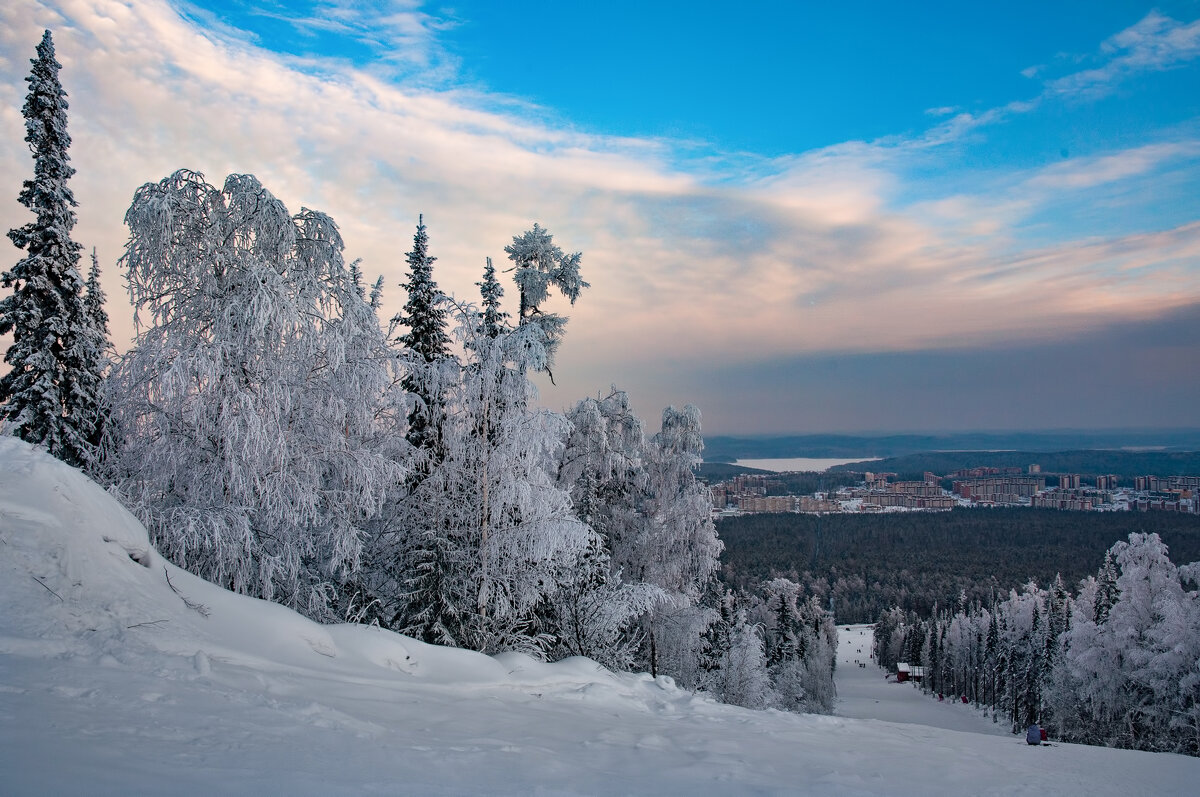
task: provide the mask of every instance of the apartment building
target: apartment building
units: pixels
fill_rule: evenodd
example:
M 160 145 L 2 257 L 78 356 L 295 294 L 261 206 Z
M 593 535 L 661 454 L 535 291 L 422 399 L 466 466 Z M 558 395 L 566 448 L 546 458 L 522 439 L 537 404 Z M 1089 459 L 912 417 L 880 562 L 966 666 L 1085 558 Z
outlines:
M 1013 477 L 958 480 L 953 483 L 953 492 L 963 498 L 976 502 L 1000 503 L 1009 504 L 1022 503 L 1022 499 L 1028 499 L 1037 493 L 1045 490 L 1045 478 L 1040 476 L 1017 476 Z

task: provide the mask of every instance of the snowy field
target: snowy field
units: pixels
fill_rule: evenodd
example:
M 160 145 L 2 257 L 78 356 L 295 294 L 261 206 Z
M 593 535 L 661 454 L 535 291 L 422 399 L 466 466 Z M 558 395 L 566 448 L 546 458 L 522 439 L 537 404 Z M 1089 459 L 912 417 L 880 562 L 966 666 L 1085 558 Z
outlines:
M 226 592 L 165 563 L 150 549 L 142 526 L 86 478 L 11 438 L 0 437 L 0 793 L 11 795 L 74 794 L 595 794 L 1072 795 L 1193 794 L 1200 779 L 1200 759 L 1067 745 L 1033 749 L 961 706 L 939 705 L 906 686 L 887 684 L 875 667 L 840 666 L 840 717 L 801 716 L 721 706 L 644 675 L 612 674 L 583 658 L 547 665 L 516 655 L 494 657 L 433 647 L 381 630 L 358 626 L 319 626 L 281 607 Z M 859 658 L 868 636 L 842 641 L 842 657 Z

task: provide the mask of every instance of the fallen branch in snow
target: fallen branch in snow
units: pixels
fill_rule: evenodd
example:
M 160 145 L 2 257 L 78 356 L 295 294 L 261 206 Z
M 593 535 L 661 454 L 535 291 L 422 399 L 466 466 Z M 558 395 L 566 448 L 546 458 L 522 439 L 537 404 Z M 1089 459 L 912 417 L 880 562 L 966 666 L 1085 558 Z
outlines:
M 209 608 L 203 604 L 191 601 L 178 590 L 171 581 L 166 567 L 164 567 L 164 573 L 167 582 L 172 591 L 179 596 L 187 608 L 195 611 L 205 618 L 209 617 L 211 613 Z
M 127 629 L 137 628 L 138 627 L 155 625 L 161 623 L 168 622 L 168 619 L 164 618 L 165 619 L 160 619 L 151 621 L 147 621 L 126 626 Z
M 44 581 L 36 576 L 31 574 L 32 577 L 47 590 L 56 597 L 61 601 L 59 602 L 65 602 L 63 598 L 60 595 L 47 585 L 46 585 Z

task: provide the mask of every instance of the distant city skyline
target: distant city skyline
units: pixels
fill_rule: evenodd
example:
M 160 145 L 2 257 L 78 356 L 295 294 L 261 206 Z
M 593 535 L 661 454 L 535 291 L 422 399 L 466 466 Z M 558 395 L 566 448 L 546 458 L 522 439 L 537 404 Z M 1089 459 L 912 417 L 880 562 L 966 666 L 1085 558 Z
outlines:
M 708 435 L 857 432 L 1197 427 L 1200 402 L 1200 2 L 1155 3 L 862 4 L 823 9 L 776 1 L 738 8 L 716 3 L 512 3 L 326 0 L 298 3 L 11 0 L 0 11 L 0 225 L 5 231 L 27 220 L 15 197 L 32 171 L 21 114 L 30 59 L 43 29 L 52 28 L 69 101 L 79 244 L 99 251 L 117 348 L 127 348 L 134 330 L 118 261 L 126 237 L 122 217 L 136 187 L 186 166 L 219 184 L 229 172 L 252 172 L 295 213 L 306 206 L 330 213 L 366 274 L 385 276 L 384 321 L 403 306 L 404 255 L 423 212 L 441 288 L 473 302 L 486 256 L 505 267 L 503 247 L 537 220 L 569 251 L 583 251 L 583 277 L 593 285 L 572 308 L 559 301 L 551 309 L 571 315 L 552 385 L 541 380 L 542 403 L 557 410 L 617 384 L 654 432 L 664 405 L 696 404 Z M 21 256 L 11 246 L 0 266 Z

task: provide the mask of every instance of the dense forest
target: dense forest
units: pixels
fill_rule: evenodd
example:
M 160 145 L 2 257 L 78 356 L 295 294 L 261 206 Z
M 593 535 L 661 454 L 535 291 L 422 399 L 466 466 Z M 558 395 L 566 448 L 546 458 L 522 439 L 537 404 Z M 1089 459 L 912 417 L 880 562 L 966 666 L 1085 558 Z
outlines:
M 731 587 L 748 588 L 774 577 L 785 577 L 802 584 L 827 606 L 832 592 L 837 623 L 873 622 L 891 606 L 929 616 L 935 605 L 951 606 L 965 590 L 969 599 L 988 603 L 1033 579 L 1044 586 L 1060 574 L 1068 585 L 1090 574 L 1112 544 L 1134 532 L 1157 533 L 1170 549 L 1172 560 L 1185 563 L 1200 560 L 1200 517 L 1167 513 L 1101 513 L 1016 509 L 959 509 L 943 513 L 904 513 L 828 515 L 770 514 L 749 515 L 719 520 L 718 531 L 726 546 L 722 556 L 722 577 Z

